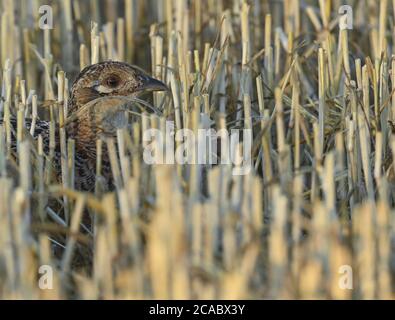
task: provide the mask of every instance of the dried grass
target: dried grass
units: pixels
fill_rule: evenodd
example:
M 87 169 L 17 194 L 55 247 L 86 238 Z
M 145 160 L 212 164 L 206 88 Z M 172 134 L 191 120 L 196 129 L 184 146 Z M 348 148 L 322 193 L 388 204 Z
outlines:
M 354 30 L 338 30 L 340 1 L 247 1 L 187 0 L 145 1 L 49 1 L 54 13 L 54 30 L 42 30 L 37 26 L 39 0 L 1 0 L 0 5 L 1 80 L 0 123 L 0 291 L 1 299 L 64 299 L 68 298 L 97 299 L 238 299 L 243 298 L 392 299 L 395 292 L 395 236 L 394 232 L 395 178 L 393 153 L 395 149 L 395 67 L 393 31 L 395 4 L 390 1 L 349 1 L 354 11 Z M 67 138 L 63 124 L 70 116 L 67 110 L 68 89 L 74 76 L 86 65 L 108 59 L 120 60 L 139 65 L 170 86 L 172 100 L 161 93 L 154 93 L 152 108 L 164 112 L 155 114 L 143 113 L 130 130 L 120 130 L 113 140 L 97 141 L 97 174 L 101 173 L 102 145 L 107 144 L 116 187 L 114 193 L 104 194 L 99 180 L 92 195 L 74 190 L 74 141 Z M 152 127 L 165 130 L 165 119 L 174 119 L 177 129 L 207 127 L 207 118 L 213 128 L 252 128 L 254 135 L 254 171 L 244 176 L 233 176 L 231 165 L 146 165 L 142 159 L 142 131 Z M 51 138 L 49 154 L 44 153 L 42 140 L 33 141 L 24 127 L 25 118 L 43 118 L 51 121 Z M 78 245 L 92 248 L 92 269 L 72 266 L 72 257 Z M 53 290 L 39 289 L 39 268 L 42 264 L 53 266 Z M 62 181 L 55 181 L 51 166 L 56 143 L 60 143 L 62 154 Z M 352 266 L 353 291 L 338 287 L 343 265 Z M 89 234 L 81 228 L 83 213 L 88 210 L 94 218 L 94 232 Z M 12 148 L 10 120 L 17 117 L 16 154 Z M 54 255 L 54 249 L 64 245 L 62 257 Z M 57 240 L 61 234 L 66 241 L 62 244 Z M 61 137 L 55 139 L 56 126 Z

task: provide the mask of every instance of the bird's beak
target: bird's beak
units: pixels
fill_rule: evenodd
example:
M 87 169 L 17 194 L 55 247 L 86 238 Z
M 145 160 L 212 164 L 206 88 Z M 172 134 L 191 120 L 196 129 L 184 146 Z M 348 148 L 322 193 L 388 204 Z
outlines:
M 151 77 L 147 76 L 143 83 L 138 89 L 138 90 L 143 92 L 156 91 L 168 91 L 169 89 L 164 83 L 158 80 Z

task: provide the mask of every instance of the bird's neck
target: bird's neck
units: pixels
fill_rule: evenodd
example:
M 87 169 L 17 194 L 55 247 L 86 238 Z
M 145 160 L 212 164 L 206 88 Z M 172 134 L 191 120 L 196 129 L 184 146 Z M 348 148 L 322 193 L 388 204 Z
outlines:
M 115 137 L 117 130 L 127 124 L 127 120 L 123 106 L 118 99 L 114 98 L 113 100 L 108 99 L 104 101 L 98 101 L 88 109 L 83 112 L 77 112 L 82 108 L 78 108 L 78 104 L 73 104 L 74 109 L 72 109 L 75 116 L 70 118 L 72 119 L 66 126 L 66 130 L 68 137 L 74 139 L 75 145 L 76 157 L 87 163 L 90 168 L 96 168 L 97 156 L 97 140 L 106 137 Z M 106 143 L 103 143 L 103 149 L 101 154 L 102 172 L 99 173 L 104 176 L 110 176 L 110 163 Z
M 75 141 L 75 156 L 79 161 L 80 165 L 84 166 L 85 168 L 89 168 L 88 171 L 98 174 L 96 171 L 97 155 L 97 141 L 101 138 L 100 133 L 100 129 L 95 127 L 88 121 L 78 120 L 80 121 L 74 121 L 66 127 L 67 136 Z M 99 174 L 109 179 L 111 171 L 110 163 L 106 145 L 104 142 L 101 154 L 101 171 Z
M 66 128 L 67 136 L 75 141 L 76 154 L 82 158 L 88 161 L 96 161 L 96 142 L 97 140 L 94 128 L 93 128 L 87 123 L 83 121 L 74 121 L 69 123 Z

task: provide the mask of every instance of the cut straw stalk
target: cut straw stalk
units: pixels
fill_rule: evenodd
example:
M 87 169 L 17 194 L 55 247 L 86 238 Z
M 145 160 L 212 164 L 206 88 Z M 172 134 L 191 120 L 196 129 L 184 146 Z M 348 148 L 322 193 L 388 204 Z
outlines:
M 209 0 L 205 6 L 199 1 L 140 2 L 135 0 L 125 1 L 124 18 L 106 3 L 71 1 L 52 5 L 56 29 L 44 31 L 35 28 L 29 21 L 39 21 L 38 2 L 34 1 L 20 16 L 28 19 L 15 19 L 19 9 L 11 0 L 4 0 L 1 24 L 0 175 L 0 225 L 5 226 L 0 233 L 0 259 L 5 265 L 5 275 L 0 275 L 0 290 L 4 298 L 76 298 L 63 289 L 72 285 L 67 276 L 57 279 L 57 266 L 62 266 L 65 275 L 72 271 L 76 285 L 73 289 L 81 298 L 225 298 L 391 298 L 391 212 L 393 208 L 392 181 L 394 139 L 391 135 L 395 112 L 393 96 L 394 74 L 392 27 L 387 23 L 393 13 L 387 10 L 388 0 L 355 7 L 354 30 L 338 30 L 338 16 L 330 2 L 320 1 L 303 8 L 300 1 L 286 1 L 280 6 L 258 1 L 233 1 L 225 5 Z M 165 116 L 144 114 L 126 130 L 120 130 L 109 142 L 98 140 L 95 194 L 83 194 L 74 188 L 78 175 L 75 167 L 76 141 L 67 139 L 61 124 L 67 117 L 68 82 L 62 70 L 72 75 L 79 69 L 104 59 L 126 60 L 150 69 L 153 76 L 170 84 L 172 99 L 162 100 L 162 93 L 154 93 L 154 106 L 163 106 Z M 168 119 L 175 120 L 175 129 L 253 129 L 254 145 L 253 166 L 261 175 L 232 176 L 232 163 L 215 166 L 159 165 L 152 167 L 143 162 L 142 149 L 149 144 L 141 140 L 145 130 L 155 128 L 163 132 Z M 79 249 L 74 236 L 79 230 L 80 215 L 87 210 L 93 213 L 93 274 L 76 273 L 71 258 Z M 38 289 L 34 275 L 41 264 L 51 265 L 54 271 L 54 289 L 49 293 Z M 41 225 L 58 224 L 68 232 L 63 244 L 57 232 L 40 232 L 32 235 L 28 227 L 37 215 Z M 108 152 L 116 186 L 113 195 L 107 195 L 103 183 L 103 161 Z M 355 290 L 342 290 L 338 285 L 340 265 L 352 266 Z M 41 120 L 50 119 L 50 144 L 45 146 L 46 136 L 38 136 L 35 144 L 27 130 L 30 119 L 32 137 L 41 131 Z M 58 147 L 61 151 L 62 181 L 55 181 L 52 163 Z M 51 253 L 51 246 L 66 247 L 61 259 Z M 68 192 L 54 193 L 51 185 L 60 183 Z M 43 66 L 43 87 L 39 81 L 37 62 Z M 69 54 L 80 47 L 80 64 Z M 216 156 L 226 154 L 230 146 L 222 145 Z M 361 26 L 374 26 L 366 33 Z M 97 21 L 89 31 L 89 20 Z M 310 35 L 300 40 L 301 31 Z M 56 103 L 53 88 L 58 88 Z M 184 140 L 174 142 L 177 148 Z M 309 19 L 300 19 L 304 12 Z M 17 177 L 13 184 L 8 177 Z

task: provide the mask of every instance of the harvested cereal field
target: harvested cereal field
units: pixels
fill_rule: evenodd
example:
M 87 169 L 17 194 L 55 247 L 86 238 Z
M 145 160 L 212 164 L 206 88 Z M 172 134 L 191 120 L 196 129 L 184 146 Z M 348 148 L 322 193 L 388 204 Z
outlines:
M 395 295 L 395 35 L 395 1 L 285 0 L 114 0 L 82 1 L 0 0 L 0 299 L 393 299 Z

